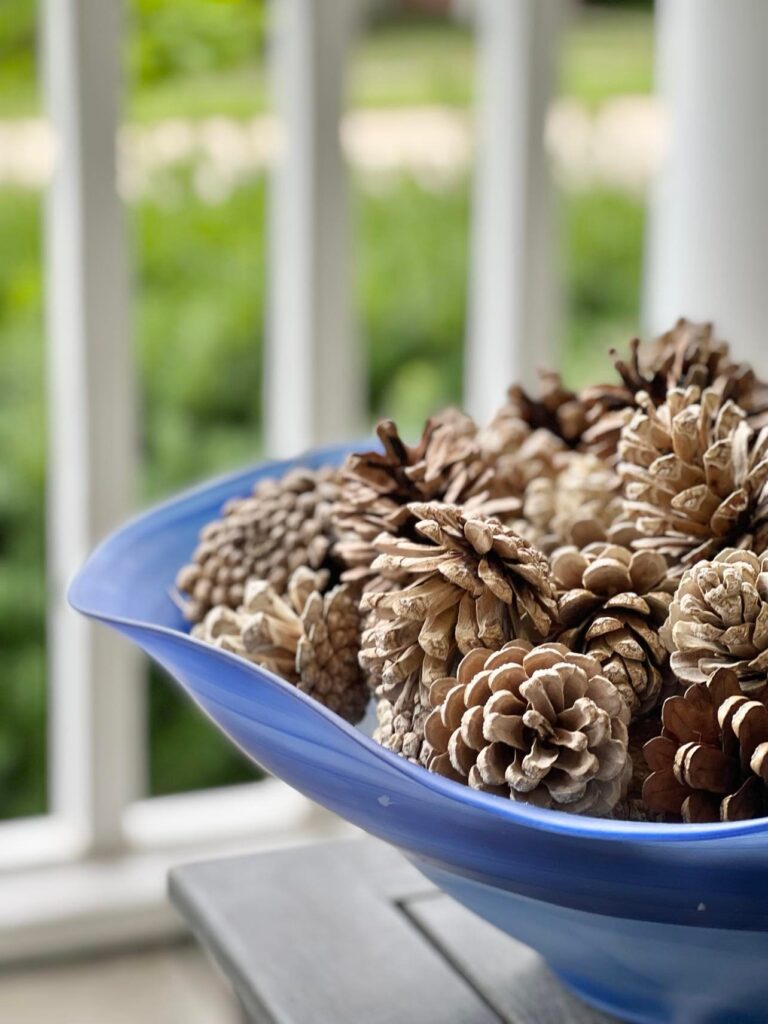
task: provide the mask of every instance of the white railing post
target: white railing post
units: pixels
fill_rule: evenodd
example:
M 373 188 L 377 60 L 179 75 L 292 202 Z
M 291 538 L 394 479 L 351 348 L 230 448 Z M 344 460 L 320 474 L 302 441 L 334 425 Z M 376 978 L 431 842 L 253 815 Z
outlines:
M 365 5 L 358 0 L 334 0 L 329 4 L 310 0 L 272 0 L 273 44 L 272 69 L 276 107 L 281 129 L 281 147 L 272 178 L 269 226 L 269 304 L 265 359 L 265 434 L 267 449 L 271 455 L 291 454 L 318 442 L 343 438 L 361 425 L 363 404 L 362 352 L 352 330 L 349 302 L 351 274 L 348 246 L 347 192 L 339 129 L 347 51 L 354 22 Z
M 44 9 L 44 60 L 48 109 L 56 138 L 56 164 L 46 217 L 46 258 L 49 413 L 48 483 L 51 710 L 50 790 L 53 811 L 75 821 L 89 837 L 94 852 L 108 853 L 120 847 L 122 808 L 140 792 L 144 763 L 143 750 L 144 724 L 141 678 L 136 657 L 106 629 L 89 625 L 65 606 L 66 582 L 93 545 L 131 509 L 136 451 L 135 388 L 124 238 L 116 189 L 115 161 L 120 57 L 121 3 L 117 0 L 47 0 Z
M 550 187 L 548 162 L 544 148 L 545 118 L 552 89 L 554 58 L 562 0 L 480 0 L 475 7 L 477 42 L 478 88 L 477 119 L 478 151 L 474 177 L 468 329 L 465 363 L 465 405 L 479 420 L 486 420 L 503 398 L 506 387 L 515 379 L 530 385 L 535 378 L 535 369 L 551 361 L 552 337 L 557 321 L 557 300 L 550 234 Z
M 681 315 L 700 320 L 714 320 L 721 335 L 730 339 L 737 353 L 767 367 L 766 327 L 768 323 L 768 118 L 765 111 L 768 94 L 768 4 L 762 0 L 661 0 L 656 13 L 658 87 L 667 111 L 667 153 L 654 195 L 647 251 L 645 309 L 648 329 L 656 333 L 668 327 Z

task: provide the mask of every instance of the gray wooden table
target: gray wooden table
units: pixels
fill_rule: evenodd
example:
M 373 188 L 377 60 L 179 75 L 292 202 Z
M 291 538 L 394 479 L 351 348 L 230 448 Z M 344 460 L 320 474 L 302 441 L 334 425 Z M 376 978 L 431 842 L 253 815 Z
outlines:
M 170 896 L 200 942 L 217 961 L 241 1001 L 245 1020 L 254 1024 L 559 1024 L 610 1024 L 610 1018 L 594 1012 L 562 989 L 534 952 L 491 927 L 436 890 L 396 850 L 368 839 L 320 844 L 276 852 L 200 863 L 175 869 L 170 876 Z

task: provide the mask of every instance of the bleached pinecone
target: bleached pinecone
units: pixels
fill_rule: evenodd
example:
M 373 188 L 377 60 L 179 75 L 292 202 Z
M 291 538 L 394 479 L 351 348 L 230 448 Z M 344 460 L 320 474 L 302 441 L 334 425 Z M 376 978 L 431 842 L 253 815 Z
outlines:
M 286 593 L 282 596 L 267 581 L 251 581 L 247 584 L 244 603 L 237 611 L 222 605 L 212 609 L 201 623 L 194 627 L 193 635 L 269 669 L 354 724 L 363 717 L 369 698 L 368 688 L 358 664 L 360 617 L 357 599 L 344 583 L 326 591 L 329 579 L 327 571 L 315 572 L 301 566 L 290 576 Z
M 500 478 L 504 481 L 509 493 L 521 497 L 521 511 L 528 489 L 540 482 L 550 486 L 562 470 L 566 459 L 571 453 L 562 440 L 543 427 L 529 433 L 517 449 L 499 455 L 496 461 Z M 514 526 L 516 520 L 513 507 L 504 518 L 504 524 Z
M 645 744 L 644 753 L 651 771 L 643 787 L 643 800 L 650 811 L 680 817 L 687 823 L 742 820 L 765 815 L 768 811 L 768 710 L 762 702 L 751 700 L 741 693 L 736 675 L 730 669 L 720 669 L 705 683 L 695 683 L 681 696 L 670 697 L 662 707 L 662 734 Z
M 538 476 L 527 485 L 523 501 L 523 519 L 519 527 L 514 523 L 519 532 L 546 553 L 551 553 L 556 547 L 571 543 L 581 547 L 593 542 L 604 541 L 613 533 L 623 511 L 619 478 L 606 464 L 592 454 L 568 451 L 560 454 L 556 476 Z
M 657 550 L 666 556 L 673 574 L 680 575 L 686 567 L 713 556 L 725 547 L 746 547 L 762 551 L 768 542 L 768 427 L 755 434 L 746 421 L 744 412 L 730 400 L 723 403 L 717 393 L 710 389 L 703 392 L 693 386 L 683 390 L 671 389 L 666 402 L 657 408 L 645 392 L 637 396 L 639 408 L 621 435 L 619 472 L 625 488 L 624 518 L 633 523 L 641 536 L 633 546 Z
M 463 658 L 454 679 L 441 679 L 434 684 L 432 702 L 436 707 L 427 720 L 425 731 L 431 754 L 428 765 L 430 770 L 467 782 L 470 786 L 541 806 L 600 816 L 608 815 L 625 794 L 633 766 L 628 757 L 628 707 L 613 684 L 603 676 L 596 660 L 553 643 L 534 646 L 516 639 L 495 652 L 478 647 Z
M 699 562 L 683 574 L 669 609 L 669 617 L 661 632 L 661 638 L 671 655 L 671 666 L 678 678 L 687 683 L 704 682 L 720 667 L 733 669 L 743 693 L 760 696 L 765 690 L 768 678 L 768 557 L 737 549 L 725 549 L 711 561 Z
M 377 679 L 387 679 L 393 674 L 401 678 L 417 669 L 426 683 L 450 672 L 459 653 L 464 653 L 477 646 L 499 647 L 513 636 L 545 637 L 557 609 L 547 561 L 537 550 L 496 520 L 475 517 L 459 507 L 432 503 L 411 503 L 408 507 L 414 518 L 418 540 L 413 542 L 381 534 L 375 543 L 379 552 L 373 569 L 402 573 L 409 582 L 399 589 L 364 595 L 363 608 L 372 612 L 371 625 L 363 634 L 361 660 Z
M 666 619 L 674 584 L 669 578 L 665 559 L 659 553 L 647 551 L 633 552 L 622 546 L 599 542 L 588 545 L 582 550 L 572 546 L 560 548 L 551 556 L 552 574 L 558 590 L 559 620 L 563 629 L 557 638 L 569 647 L 594 657 L 602 666 L 601 671 L 619 690 L 633 715 L 649 712 L 659 701 L 669 656 L 659 636 L 659 630 Z
M 477 518 L 457 507 L 415 502 L 408 507 L 415 518 L 417 542 L 381 535 L 375 544 L 380 551 L 373 568 L 402 573 L 405 582 L 388 590 L 363 595 L 362 607 L 369 612 L 361 643 L 360 662 L 372 681 L 377 696 L 393 705 L 393 718 L 413 758 L 420 758 L 425 713 L 428 709 L 431 682 L 452 672 L 460 656 L 479 645 L 497 648 L 516 634 L 541 638 L 548 633 L 557 609 L 547 561 L 536 549 L 496 521 Z M 401 742 L 395 739 L 392 750 Z
M 418 443 L 411 447 L 403 441 L 394 422 L 385 419 L 377 425 L 377 433 L 385 451 L 354 454 L 348 457 L 342 471 L 342 493 L 333 510 L 333 519 L 340 537 L 336 550 L 346 566 L 343 581 L 361 583 L 368 591 L 386 586 L 371 565 L 377 553 L 373 543 L 382 531 L 397 536 L 413 536 L 413 520 L 406 507 L 410 502 L 439 500 L 448 503 L 459 503 L 489 514 L 518 509 L 519 502 L 500 493 L 500 477 L 489 453 L 482 450 L 478 442 L 478 429 L 473 420 L 456 409 L 448 409 L 428 420 Z
M 284 592 L 292 572 L 303 564 L 314 570 L 330 564 L 335 536 L 331 521 L 331 508 L 339 498 L 338 471 L 331 468 L 312 469 L 296 467 L 281 478 L 259 480 L 249 497 L 232 499 L 223 506 L 221 517 L 204 526 L 191 561 L 178 572 L 176 582 L 185 615 L 192 622 L 200 621 L 213 606 L 237 607 L 243 602 L 247 581 L 254 579 L 267 580 L 279 594 Z

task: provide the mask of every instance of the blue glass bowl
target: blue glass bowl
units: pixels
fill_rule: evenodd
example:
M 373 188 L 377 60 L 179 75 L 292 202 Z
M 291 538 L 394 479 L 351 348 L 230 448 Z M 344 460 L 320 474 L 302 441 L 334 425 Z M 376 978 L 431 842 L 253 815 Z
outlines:
M 186 561 L 202 525 L 215 516 L 226 498 L 247 493 L 258 478 L 281 474 L 293 464 L 315 466 L 338 461 L 345 452 L 339 448 L 320 451 L 295 462 L 272 463 L 208 484 L 152 511 L 116 532 L 93 554 L 70 587 L 73 607 L 127 635 L 164 667 L 225 734 L 267 771 L 374 835 L 400 848 L 432 881 L 476 913 L 539 951 L 563 982 L 590 1003 L 629 1022 L 687 1024 L 765 1024 L 768 1013 L 768 820 L 705 826 L 666 826 L 598 820 L 537 809 L 462 787 L 398 758 L 276 676 L 191 638 L 169 594 L 177 568 Z

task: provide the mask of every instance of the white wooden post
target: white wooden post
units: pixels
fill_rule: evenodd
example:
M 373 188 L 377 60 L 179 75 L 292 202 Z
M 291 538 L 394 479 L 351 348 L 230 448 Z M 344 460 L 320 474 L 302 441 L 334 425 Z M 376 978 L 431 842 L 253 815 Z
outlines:
M 273 174 L 270 207 L 269 307 L 265 359 L 265 438 L 270 455 L 292 454 L 314 443 L 343 438 L 362 424 L 363 393 L 362 354 L 352 332 L 349 304 L 351 273 L 348 246 L 347 190 L 339 133 L 347 50 L 353 25 L 362 7 L 360 0 L 337 0 L 322 4 L 312 0 L 273 0 L 273 74 L 275 101 L 281 129 L 280 154 Z
M 768 320 L 768 130 L 768 2 L 758 0 L 661 0 L 656 16 L 658 85 L 667 113 L 667 154 L 654 196 L 647 252 L 645 311 L 648 329 L 656 333 L 668 327 L 681 315 L 696 319 L 714 320 L 719 332 L 731 341 L 735 352 L 768 370 L 766 335 Z
M 122 808 L 141 791 L 144 720 L 138 661 L 126 645 L 102 627 L 92 627 L 64 605 L 66 582 L 94 544 L 131 509 L 136 451 L 135 394 L 124 238 L 115 183 L 115 159 L 120 57 L 121 3 L 117 0 L 47 0 L 44 10 L 44 53 L 48 107 L 56 137 L 57 155 L 46 220 L 49 406 L 49 551 L 52 744 L 50 782 L 53 810 L 77 822 L 90 838 L 94 852 L 110 852 L 120 847 Z
M 548 163 L 544 147 L 545 118 L 552 87 L 557 30 L 561 15 L 562 0 L 481 0 L 476 6 L 478 104 L 477 109 L 478 152 L 474 180 L 468 334 L 465 362 L 465 403 L 470 412 L 484 422 L 503 399 L 506 387 L 515 380 L 532 385 L 536 368 L 551 362 L 553 333 L 557 323 L 557 300 L 550 234 L 550 187 Z

